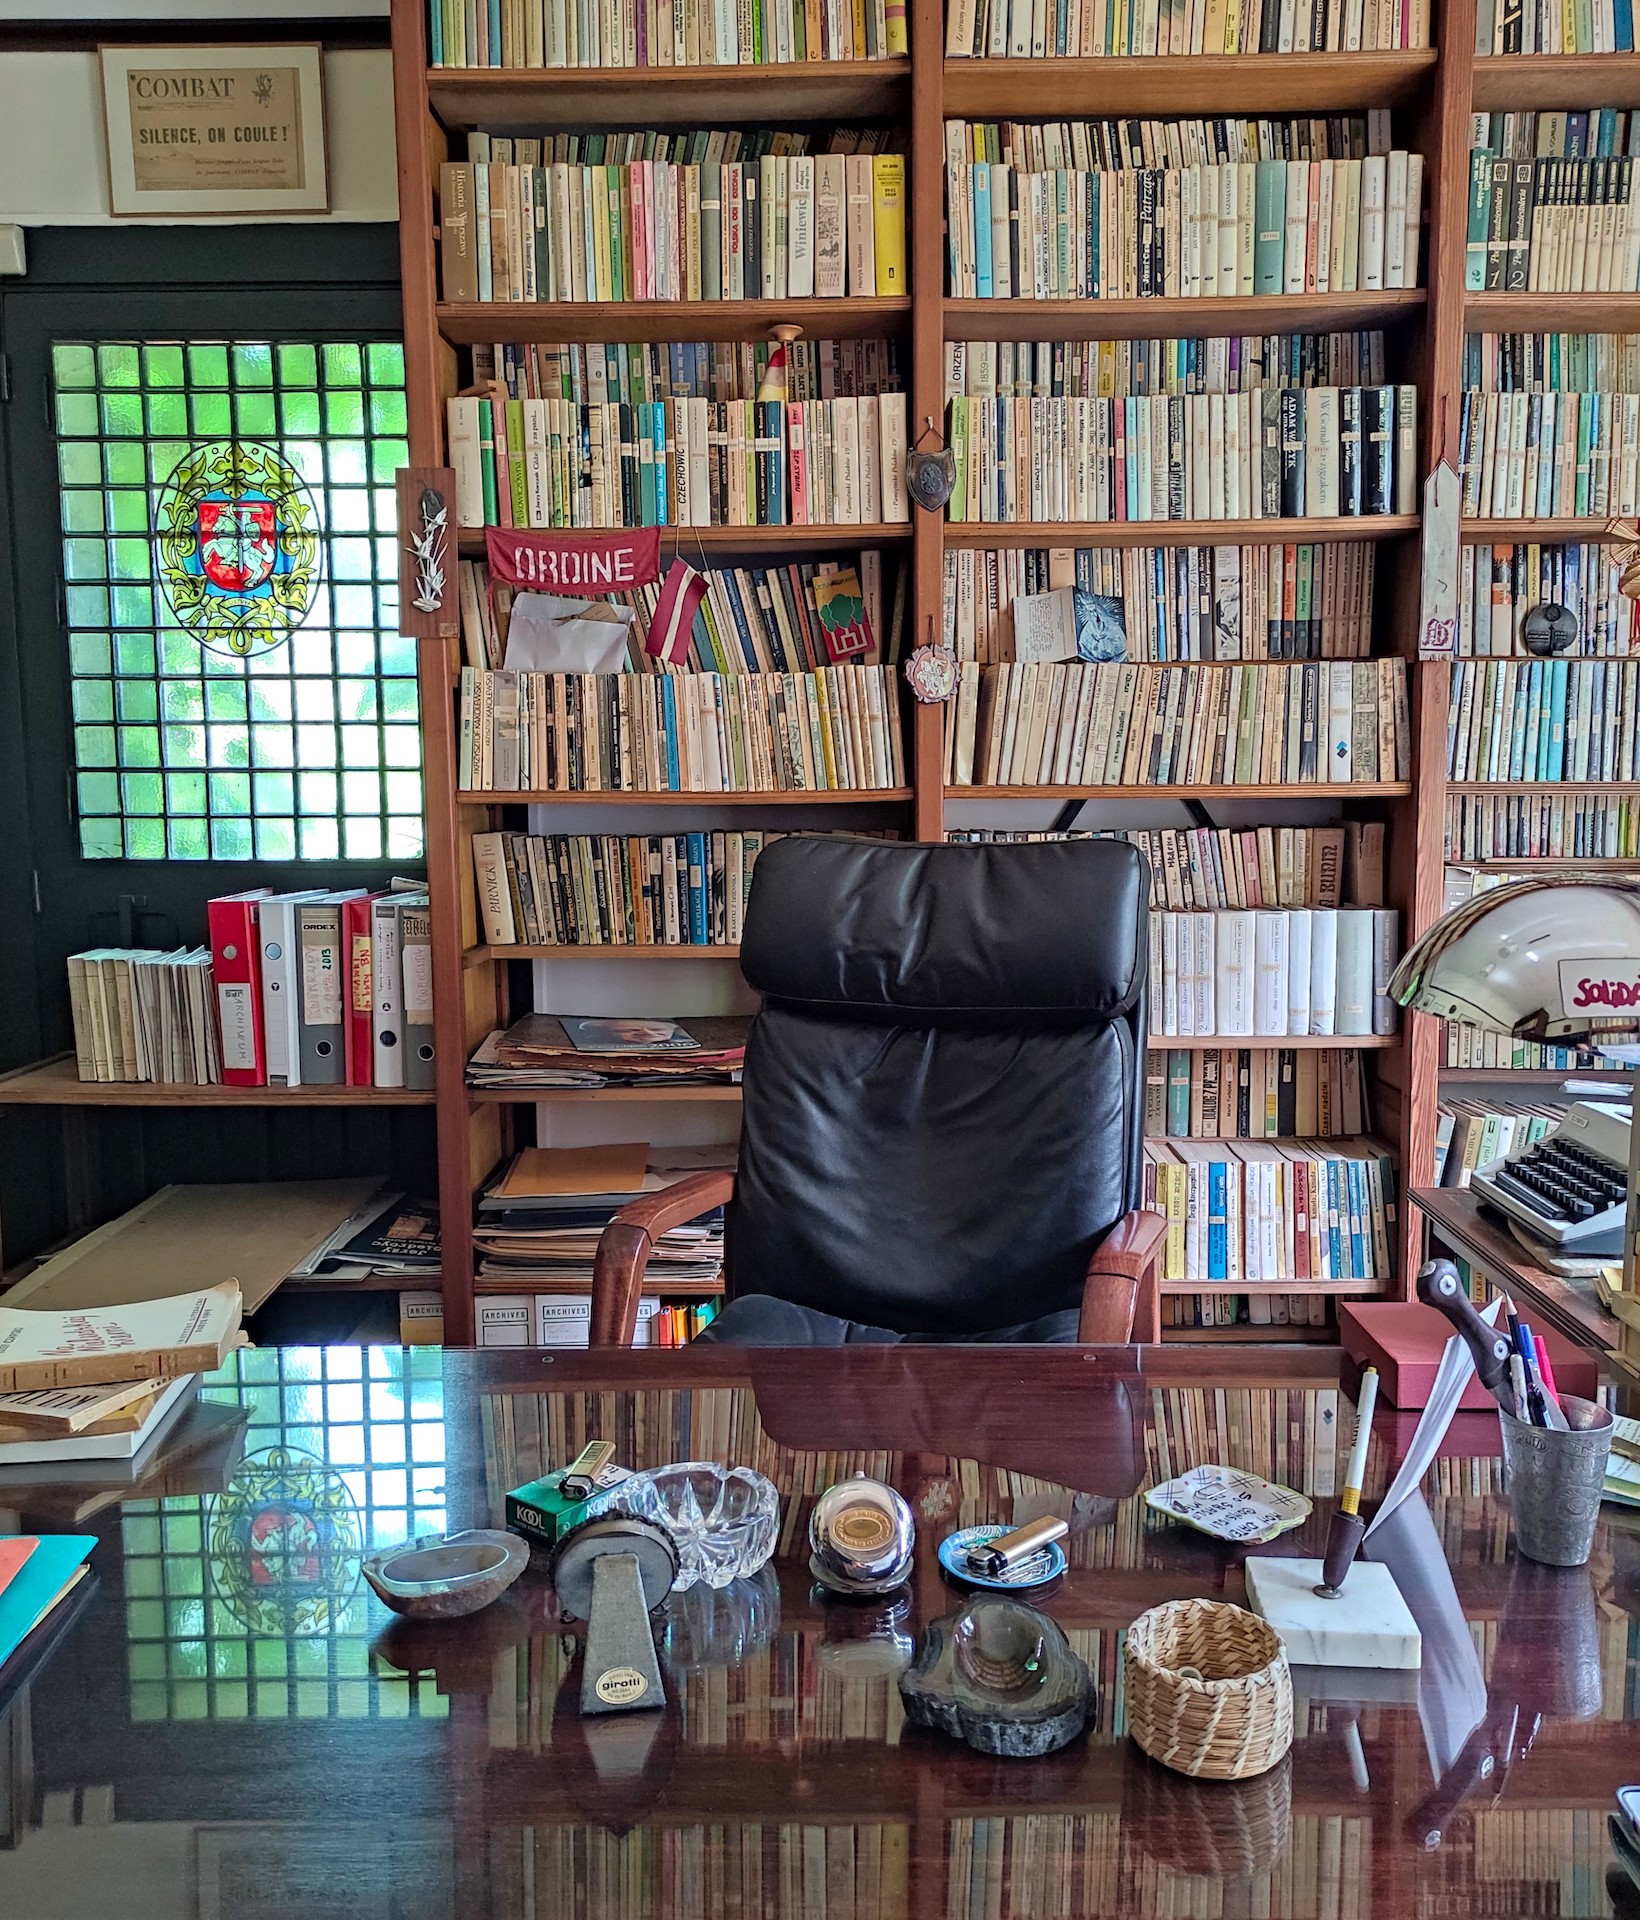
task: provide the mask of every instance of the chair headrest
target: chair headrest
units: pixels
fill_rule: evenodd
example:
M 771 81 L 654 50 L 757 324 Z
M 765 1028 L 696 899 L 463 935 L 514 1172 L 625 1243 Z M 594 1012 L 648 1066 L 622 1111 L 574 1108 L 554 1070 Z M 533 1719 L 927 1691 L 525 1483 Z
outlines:
M 782 1001 L 834 1006 L 865 1014 L 987 1013 L 1077 1021 L 1110 1019 L 1131 1009 L 1142 989 L 1147 964 L 1144 931 L 1150 865 L 1132 844 L 1113 839 L 975 845 L 898 843 L 838 836 L 793 836 L 774 843 L 758 856 L 742 938 L 741 969 L 754 989 Z

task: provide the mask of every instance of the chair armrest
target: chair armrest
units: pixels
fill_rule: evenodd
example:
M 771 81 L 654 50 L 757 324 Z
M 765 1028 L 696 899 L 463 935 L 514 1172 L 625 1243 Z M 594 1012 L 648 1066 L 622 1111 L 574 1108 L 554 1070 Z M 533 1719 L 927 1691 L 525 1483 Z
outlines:
M 618 1211 L 602 1233 L 595 1258 L 592 1293 L 591 1346 L 632 1346 L 643 1279 L 654 1240 L 661 1234 L 726 1204 L 733 1196 L 735 1174 L 728 1170 L 713 1170 L 693 1175 L 660 1191 L 632 1201 Z
M 1081 1342 L 1099 1344 L 1157 1343 L 1161 1339 L 1159 1269 L 1167 1228 L 1166 1217 L 1153 1212 L 1135 1209 L 1118 1221 L 1092 1256 L 1085 1281 L 1078 1336 Z

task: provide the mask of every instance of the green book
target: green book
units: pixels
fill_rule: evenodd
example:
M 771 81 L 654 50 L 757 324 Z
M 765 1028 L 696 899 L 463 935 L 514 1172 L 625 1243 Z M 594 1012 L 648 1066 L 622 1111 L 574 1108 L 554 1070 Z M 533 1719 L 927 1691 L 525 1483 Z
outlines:
M 478 407 L 479 419 L 480 463 L 483 492 L 483 516 L 486 527 L 498 524 L 498 497 L 495 464 L 495 442 L 492 403 L 489 399 L 480 399 Z
M 1281 294 L 1284 283 L 1284 245 L 1286 189 L 1286 163 L 1281 160 L 1262 160 L 1257 163 L 1255 209 L 1255 294 Z
M 1192 1053 L 1187 1050 L 1170 1048 L 1168 1055 L 1166 1131 L 1169 1137 L 1189 1137 Z
M 618 165 L 606 165 L 608 212 L 610 234 L 611 300 L 621 301 L 631 297 L 625 268 L 630 257 L 625 240 L 625 210 L 624 169 Z
M 1485 289 L 1488 254 L 1488 239 L 1492 192 L 1492 156 L 1489 149 L 1478 147 L 1471 151 L 1465 265 L 1465 291 L 1481 291 Z
M 523 400 L 508 399 L 505 403 L 506 409 L 505 423 L 508 457 L 508 475 L 513 527 L 528 527 L 531 523 L 528 498 L 526 461 L 524 450 Z

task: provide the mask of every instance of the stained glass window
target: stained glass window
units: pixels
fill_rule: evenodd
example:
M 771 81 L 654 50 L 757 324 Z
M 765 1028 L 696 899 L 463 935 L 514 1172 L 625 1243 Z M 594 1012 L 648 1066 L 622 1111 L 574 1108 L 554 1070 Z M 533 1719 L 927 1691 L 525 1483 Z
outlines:
M 403 349 L 397 342 L 56 343 L 53 360 L 80 845 L 85 858 L 250 860 L 415 859 L 423 849 L 420 749 L 414 644 L 397 636 L 394 470 L 407 460 Z M 164 483 L 202 446 L 238 441 L 274 451 L 303 481 L 317 518 L 317 588 L 311 612 L 289 638 L 245 656 L 206 647 L 176 616 L 163 588 L 157 518 Z
M 371 1656 L 371 1599 L 358 1568 L 361 1554 L 445 1528 L 445 1411 L 439 1348 L 243 1349 L 205 1382 L 204 1401 L 249 1412 L 243 1459 L 220 1493 L 126 1502 L 121 1514 L 132 1719 L 443 1717 L 448 1705 L 429 1677 L 402 1674 Z

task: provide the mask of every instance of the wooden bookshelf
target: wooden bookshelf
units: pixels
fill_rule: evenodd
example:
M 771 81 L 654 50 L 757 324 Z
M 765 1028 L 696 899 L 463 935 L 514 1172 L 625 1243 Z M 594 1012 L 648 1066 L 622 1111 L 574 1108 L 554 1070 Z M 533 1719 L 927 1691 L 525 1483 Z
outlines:
M 699 1085 L 686 1087 L 522 1088 L 469 1087 L 466 1094 L 474 1107 L 598 1104 L 664 1103 L 671 1104 L 740 1104 L 742 1090 L 736 1085 Z
M 430 465 L 442 459 L 444 399 L 468 376 L 467 347 L 500 343 L 765 339 L 773 323 L 794 321 L 809 339 L 897 337 L 913 434 L 944 418 L 946 341 L 969 338 L 1006 341 L 1384 329 L 1388 379 L 1417 385 L 1421 474 L 1457 445 L 1465 328 L 1640 330 L 1640 296 L 1465 295 L 1469 117 L 1474 108 L 1640 103 L 1640 58 L 1475 60 L 1475 0 L 1436 0 L 1429 50 L 1377 53 L 1090 59 L 946 60 L 942 0 L 908 0 L 909 59 L 728 69 L 428 71 L 421 0 L 392 0 L 412 459 Z M 1419 288 L 1387 293 L 1110 302 L 973 301 L 946 296 L 944 120 L 1342 113 L 1393 107 L 1395 141 L 1425 155 L 1426 215 Z M 462 130 L 813 124 L 857 119 L 899 126 L 907 156 L 909 298 L 703 303 L 440 304 L 434 260 L 437 162 L 460 155 Z M 1266 803 L 1284 803 L 1281 824 L 1370 818 L 1387 826 L 1387 894 L 1409 942 L 1441 911 L 1448 672 L 1444 661 L 1410 665 L 1412 775 L 1408 781 L 1248 786 L 943 786 L 942 712 L 926 706 L 905 712 L 906 787 L 835 793 L 457 793 L 450 651 L 422 643 L 429 865 L 433 898 L 446 1329 L 453 1342 L 471 1339 L 473 1267 L 467 1224 L 471 1194 L 513 1143 L 517 1107 L 641 1101 L 738 1102 L 738 1088 L 495 1091 L 466 1087 L 463 1063 L 483 1035 L 511 1018 L 512 960 L 733 960 L 731 948 L 488 947 L 475 915 L 468 839 L 520 805 L 656 810 L 651 817 L 823 822 L 902 817 L 919 839 L 1031 802 L 1071 820 L 1076 802 L 1143 802 L 1145 825 L 1267 821 Z M 1413 659 L 1420 515 L 1278 520 L 950 525 L 915 508 L 910 527 L 700 529 L 697 546 L 710 555 L 844 554 L 867 545 L 910 558 L 906 632 L 920 641 L 941 624 L 945 557 L 956 549 L 1207 547 L 1367 541 L 1377 546 L 1373 654 Z M 1412 1016 L 1398 1035 L 1283 1038 L 1267 1044 L 1360 1046 L 1397 1157 L 1431 1138 L 1442 1081 L 1436 1022 Z M 1585 523 L 1473 521 L 1463 533 L 1479 543 L 1592 538 Z M 1419 1229 L 1403 1206 L 1398 1292 L 1415 1268 Z M 1237 1329 L 1230 1338 L 1335 1337 L 1319 1329 Z M 1170 1337 L 1213 1339 L 1218 1329 L 1171 1329 Z M 696 530 L 665 531 L 688 554 Z M 460 551 L 480 553 L 483 535 L 467 531 Z M 1107 805 L 1096 824 L 1131 824 Z M 1153 1037 L 1156 1048 L 1215 1044 Z
M 1196 1037 L 1163 1035 L 1151 1030 L 1147 1036 L 1147 1045 L 1151 1051 L 1193 1051 L 1249 1049 L 1312 1050 L 1332 1049 L 1385 1050 L 1399 1046 L 1399 1035 L 1298 1034 Z
M 1465 543 L 1486 544 L 1533 544 L 1555 542 L 1601 542 L 1607 516 L 1559 516 L 1515 519 L 1472 518 L 1461 521 L 1461 538 Z
M 1633 1072 L 1625 1068 L 1595 1068 L 1535 1069 L 1506 1067 L 1443 1067 L 1439 1070 L 1442 1083 L 1466 1084 L 1506 1082 L 1513 1086 L 1558 1086 L 1570 1080 L 1586 1080 L 1620 1085 L 1632 1083 Z
M 136 1082 L 88 1082 L 80 1080 L 74 1056 L 65 1054 L 0 1075 L 0 1107 L 27 1105 L 60 1107 L 79 1106 L 135 1108 L 226 1107 L 284 1108 L 433 1106 L 433 1091 L 343 1085 L 261 1086 L 200 1085 Z

